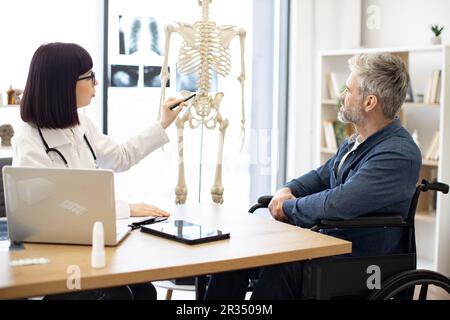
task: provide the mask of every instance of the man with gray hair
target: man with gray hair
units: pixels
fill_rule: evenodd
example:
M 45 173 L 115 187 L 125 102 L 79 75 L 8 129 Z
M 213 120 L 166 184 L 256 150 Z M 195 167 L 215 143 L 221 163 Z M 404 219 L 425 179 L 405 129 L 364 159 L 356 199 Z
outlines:
M 409 84 L 409 77 L 406 66 L 401 59 L 391 54 L 376 53 L 353 56 L 349 61 L 351 73 L 346 83 L 346 87 L 341 96 L 341 106 L 338 116 L 340 121 L 353 124 L 356 130 L 355 134 L 340 145 L 336 154 L 322 166 L 288 183 L 276 193 L 269 205 L 270 214 L 277 220 L 307 228 L 317 224 L 323 219 L 334 220 L 347 220 L 370 214 L 388 215 L 399 214 L 406 218 L 419 176 L 421 164 L 421 152 L 396 116 L 405 100 Z M 267 267 L 260 270 L 246 270 L 213 275 L 206 295 L 206 299 L 244 299 L 249 277 L 260 271 L 259 279 L 251 299 L 301 299 L 302 262 L 297 262 Z M 352 256 L 369 256 L 402 253 L 402 230 L 398 228 L 366 229 L 336 229 L 323 232 L 352 242 Z

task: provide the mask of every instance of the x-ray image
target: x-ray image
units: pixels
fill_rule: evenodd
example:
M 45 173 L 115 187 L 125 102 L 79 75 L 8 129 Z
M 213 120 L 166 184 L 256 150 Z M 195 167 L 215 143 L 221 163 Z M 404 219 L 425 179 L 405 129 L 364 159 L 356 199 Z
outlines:
M 191 92 L 195 92 L 198 91 L 197 88 L 197 84 L 198 76 L 195 72 L 187 76 L 180 74 L 177 69 L 176 78 L 176 91 L 179 92 L 186 90 Z M 213 72 L 211 82 L 211 86 L 209 90 L 209 92 L 217 92 L 217 83 L 218 81 L 216 72 Z
M 161 66 L 144 66 L 144 87 L 161 87 L 161 81 L 160 76 L 161 70 Z M 170 87 L 170 79 L 167 83 L 167 87 Z M 170 72 L 170 67 L 169 69 L 169 74 Z
M 131 55 L 140 53 L 143 54 L 147 54 L 159 56 L 163 55 L 162 45 L 163 35 L 163 25 L 154 18 L 150 17 L 128 17 L 119 15 L 119 54 L 124 55 Z
M 139 66 L 117 65 L 111 65 L 111 87 L 137 87 L 139 78 Z

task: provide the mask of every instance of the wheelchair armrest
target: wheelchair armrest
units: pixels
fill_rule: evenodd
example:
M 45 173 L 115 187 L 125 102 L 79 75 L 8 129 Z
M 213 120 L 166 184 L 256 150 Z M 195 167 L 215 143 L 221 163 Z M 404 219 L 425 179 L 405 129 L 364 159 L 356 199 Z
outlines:
M 438 182 L 437 181 L 429 182 L 426 180 L 422 180 L 422 186 L 421 191 L 422 191 L 426 192 L 430 190 L 434 191 L 438 191 L 443 193 L 446 194 L 449 192 L 449 187 L 447 184 Z
M 367 216 L 349 220 L 321 220 L 320 224 L 316 225 L 311 228 L 312 231 L 317 231 L 322 229 L 347 228 L 374 228 L 397 227 L 404 227 L 408 225 L 402 216 Z
M 259 197 L 257 203 L 250 208 L 248 212 L 250 213 L 254 213 L 257 209 L 263 208 L 267 208 L 269 204 L 273 197 L 272 195 L 265 195 L 267 196 L 263 196 Z

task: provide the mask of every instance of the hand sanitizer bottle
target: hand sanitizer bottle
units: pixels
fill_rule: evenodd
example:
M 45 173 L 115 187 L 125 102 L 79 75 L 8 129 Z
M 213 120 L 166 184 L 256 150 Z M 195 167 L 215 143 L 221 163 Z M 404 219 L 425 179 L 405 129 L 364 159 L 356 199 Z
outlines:
M 91 260 L 91 266 L 94 268 L 104 268 L 106 264 L 105 252 L 104 245 L 104 230 L 102 222 L 95 222 L 93 229 L 92 249 Z

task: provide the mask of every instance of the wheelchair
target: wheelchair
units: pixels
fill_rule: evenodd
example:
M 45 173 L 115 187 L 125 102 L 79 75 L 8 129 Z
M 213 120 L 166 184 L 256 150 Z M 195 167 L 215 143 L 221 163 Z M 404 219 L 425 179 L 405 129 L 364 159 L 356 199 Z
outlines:
M 429 289 L 432 285 L 442 289 L 450 295 L 450 278 L 436 272 L 427 270 L 417 270 L 417 262 L 414 219 L 419 197 L 422 192 L 432 191 L 448 193 L 450 187 L 444 183 L 423 181 L 418 185 L 412 198 L 406 220 L 401 216 L 382 216 L 368 215 L 349 220 L 321 220 L 319 224 L 311 228 L 312 231 L 319 232 L 323 230 L 338 229 L 379 228 L 404 228 L 402 243 L 404 247 L 402 254 L 357 257 L 347 256 L 329 257 L 305 262 L 303 274 L 302 295 L 304 299 L 314 299 L 323 300 L 336 299 L 401 300 L 426 300 Z M 369 271 L 374 266 L 380 269 L 381 287 L 370 289 L 368 285 Z M 249 209 L 250 214 L 261 208 L 267 208 L 273 196 L 263 196 L 258 199 L 258 203 Z M 415 295 L 416 286 L 420 286 L 419 293 Z

